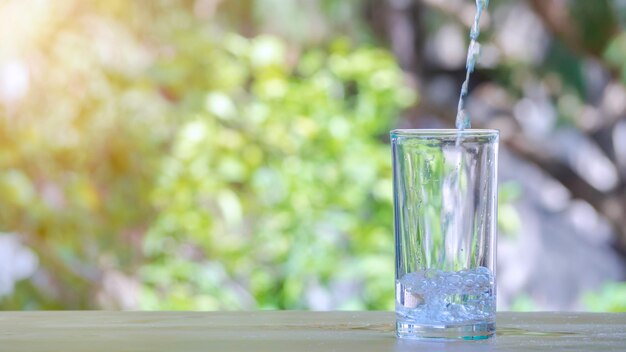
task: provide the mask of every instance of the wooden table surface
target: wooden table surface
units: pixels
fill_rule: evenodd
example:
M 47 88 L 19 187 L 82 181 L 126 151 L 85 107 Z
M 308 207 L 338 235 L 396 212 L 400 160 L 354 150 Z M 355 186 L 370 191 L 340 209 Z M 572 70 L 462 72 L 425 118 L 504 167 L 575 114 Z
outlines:
M 118 312 L 91 311 L 87 312 L 0 312 L 0 351 L 44 351 L 67 352 L 110 351 L 154 352 L 165 351 L 223 351 L 228 352 L 251 351 L 489 351 L 626 351 L 626 314 L 558 313 L 499 313 L 497 320 L 497 336 L 489 340 L 448 342 L 397 340 L 394 334 L 394 314 L 390 312 L 299 312 L 289 311 L 271 312 L 267 311 L 251 312 Z

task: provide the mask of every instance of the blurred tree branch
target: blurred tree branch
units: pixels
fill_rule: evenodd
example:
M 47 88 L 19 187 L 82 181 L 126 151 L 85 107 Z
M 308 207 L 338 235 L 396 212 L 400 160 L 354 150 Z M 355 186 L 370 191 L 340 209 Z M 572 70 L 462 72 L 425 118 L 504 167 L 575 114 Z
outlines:
M 432 74 L 433 70 L 424 59 L 424 45 L 426 33 L 424 27 L 425 7 L 433 8 L 465 24 L 465 20 L 460 16 L 465 6 L 462 2 L 435 0 L 401 1 L 389 0 L 384 2 L 380 1 L 372 1 L 368 2 L 369 11 L 378 15 L 369 17 L 378 36 L 389 40 L 389 44 L 404 70 L 414 75 L 419 86 L 424 86 L 428 75 Z M 521 133 L 512 133 L 510 138 L 502 140 L 504 144 L 518 156 L 532 163 L 565 186 L 573 197 L 587 202 L 595 208 L 597 212 L 609 220 L 619 235 L 614 247 L 626 258 L 626 186 L 622 179 L 615 190 L 606 193 L 599 191 L 582 178 L 568 165 L 548 155 L 538 148 Z M 552 0 L 528 0 L 531 7 L 545 26 L 573 52 L 580 56 L 596 58 L 606 69 L 608 64 L 602 61 L 602 51 L 596 43 L 589 43 L 576 25 L 581 19 L 572 17 L 570 9 L 571 3 L 566 1 Z M 420 105 L 408 114 L 407 120 L 412 127 L 421 126 L 418 122 L 429 116 L 440 116 L 451 122 L 454 116 L 452 109 L 446 109 L 430 101 L 427 94 L 423 94 Z M 614 32 L 615 21 L 607 17 L 602 30 L 597 31 L 604 37 L 594 41 L 606 44 Z M 409 18 L 412 24 L 411 40 L 414 44 L 412 50 L 407 50 L 407 36 L 401 33 Z M 588 131 L 583 131 L 598 143 L 608 156 L 607 143 L 599 143 L 597 135 L 593 135 Z M 611 129 L 615 122 L 603 123 L 602 129 Z M 585 3 L 580 2 L 578 11 L 585 11 Z M 461 76 L 463 72 L 448 72 L 448 75 Z M 480 80 L 480 70 L 474 79 Z M 507 115 L 512 116 L 512 111 L 508 111 Z M 595 13 L 588 16 L 599 16 Z M 617 73 L 611 72 L 614 78 Z
M 537 165 L 568 188 L 573 197 L 585 200 L 610 221 L 621 236 L 616 247 L 626 257 L 626 186 L 622 179 L 615 191 L 608 193 L 602 193 L 594 188 L 577 175 L 575 171 L 555 160 L 545 160 L 540 151 L 532 150 L 531 144 L 526 141 L 521 141 L 519 135 L 507 145 L 521 156 Z M 586 29 L 575 25 L 581 18 L 575 19 L 572 15 L 571 6 L 577 6 L 576 2 L 570 2 L 559 0 L 529 0 L 531 7 L 547 28 L 571 50 L 579 55 L 595 58 L 600 63 L 610 72 L 614 80 L 619 80 L 619 73 L 614 70 L 604 61 L 603 54 L 604 49 L 616 30 L 616 23 L 612 16 L 600 19 L 604 21 L 602 30 L 598 29 L 601 37 L 591 44 L 585 42 L 583 35 Z M 599 8 L 604 9 L 607 14 L 610 7 L 605 0 L 593 2 Z M 606 143 L 591 136 L 608 156 L 612 154 L 606 147 Z M 607 118 L 604 129 L 612 129 L 615 125 L 615 121 Z
M 615 229 L 620 235 L 614 246 L 622 255 L 626 256 L 626 188 L 622 181 L 617 189 L 607 194 L 599 191 L 593 187 L 567 165 L 556 159 L 548 156 L 520 133 L 514 133 L 512 137 L 504 141 L 505 145 L 518 156 L 534 164 L 560 183 L 567 188 L 573 198 L 585 200 L 587 202 L 602 215 L 609 220 Z
M 553 34 L 557 36 L 572 50 L 581 54 L 592 54 L 588 51 L 581 45 L 581 40 L 578 35 L 576 29 L 573 25 L 573 20 L 570 15 L 569 9 L 566 1 L 538 0 L 528 0 L 536 14 Z

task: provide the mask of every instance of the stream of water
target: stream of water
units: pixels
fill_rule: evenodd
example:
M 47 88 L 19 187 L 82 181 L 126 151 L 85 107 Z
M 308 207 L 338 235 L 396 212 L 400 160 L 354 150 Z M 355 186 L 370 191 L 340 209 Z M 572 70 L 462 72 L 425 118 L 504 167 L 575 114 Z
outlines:
M 456 119 L 456 128 L 462 130 L 471 128 L 471 118 L 465 108 L 468 93 L 468 89 L 470 77 L 474 70 L 477 62 L 480 56 L 481 49 L 478 40 L 480 33 L 480 20 L 484 11 L 488 8 L 489 0 L 476 0 L 477 11 L 476 12 L 473 24 L 470 31 L 470 41 L 466 63 L 466 77 L 461 90 Z

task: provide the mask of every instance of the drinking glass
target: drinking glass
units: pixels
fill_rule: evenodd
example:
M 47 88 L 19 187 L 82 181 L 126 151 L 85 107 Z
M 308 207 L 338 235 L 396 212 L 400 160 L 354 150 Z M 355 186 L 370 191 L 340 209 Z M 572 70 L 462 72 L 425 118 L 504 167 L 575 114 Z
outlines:
M 394 180 L 394 210 L 396 250 L 396 331 L 399 338 L 480 339 L 491 337 L 495 332 L 496 293 L 495 280 L 497 213 L 497 160 L 499 137 L 498 130 L 395 130 L 391 132 Z

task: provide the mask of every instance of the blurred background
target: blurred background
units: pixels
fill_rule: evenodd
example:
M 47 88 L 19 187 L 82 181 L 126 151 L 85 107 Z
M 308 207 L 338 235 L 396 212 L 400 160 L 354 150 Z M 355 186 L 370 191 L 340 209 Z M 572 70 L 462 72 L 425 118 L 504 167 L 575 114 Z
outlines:
M 0 13 L 0 309 L 192 309 L 196 310 L 283 309 L 393 309 L 394 250 L 391 165 L 388 131 L 393 128 L 452 128 L 476 3 L 472 0 L 105 0 L 1 0 Z M 498 309 L 626 311 L 626 20 L 626 0 L 496 0 L 483 17 L 483 54 L 470 85 L 469 108 L 475 128 L 498 128 L 501 132 L 498 283 Z

